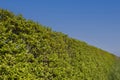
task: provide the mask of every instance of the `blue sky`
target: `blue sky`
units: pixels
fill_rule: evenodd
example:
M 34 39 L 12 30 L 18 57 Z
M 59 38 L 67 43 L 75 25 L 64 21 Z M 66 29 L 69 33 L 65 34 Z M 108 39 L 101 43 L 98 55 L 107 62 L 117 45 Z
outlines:
M 53 30 L 62 32 L 69 35 L 69 36 L 86 42 L 90 44 L 103 49 L 110 52 L 120 56 L 120 0 L 33 0 L 28 0 L 20 1 L 22 0 L 17 1 L 13 0 L 0 0 L 0 8 L 7 9 L 15 13 L 16 14 L 22 14 L 25 18 L 34 20 L 46 26 L 48 26 L 52 28 Z

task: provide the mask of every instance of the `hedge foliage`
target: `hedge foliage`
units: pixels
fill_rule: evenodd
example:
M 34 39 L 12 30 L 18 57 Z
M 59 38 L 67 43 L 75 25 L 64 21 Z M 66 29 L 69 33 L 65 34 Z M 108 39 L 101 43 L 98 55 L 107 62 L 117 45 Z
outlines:
M 116 56 L 105 51 L 90 45 L 82 41 L 77 40 L 70 37 L 60 32 L 58 32 L 52 31 L 52 29 L 44 26 L 31 20 L 27 20 L 20 15 L 15 15 L 7 10 L 0 9 L 0 80 L 120 80 L 120 59 Z

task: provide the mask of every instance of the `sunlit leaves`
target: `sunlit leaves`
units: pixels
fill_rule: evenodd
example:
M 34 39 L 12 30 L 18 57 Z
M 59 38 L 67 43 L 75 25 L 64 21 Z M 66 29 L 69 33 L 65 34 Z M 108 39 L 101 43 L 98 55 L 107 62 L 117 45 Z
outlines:
M 119 73 L 120 75 L 120 67 L 119 69 L 120 64 L 118 64 L 120 59 L 116 59 L 117 57 L 107 52 L 100 49 L 87 44 L 87 43 L 71 38 L 64 34 L 60 32 L 56 32 L 51 30 L 51 28 L 43 26 L 42 25 L 32 21 L 33 20 L 27 20 L 20 15 L 16 16 L 12 13 L 6 10 L 4 10 L 0 9 L 0 80 L 119 80 L 120 78 Z

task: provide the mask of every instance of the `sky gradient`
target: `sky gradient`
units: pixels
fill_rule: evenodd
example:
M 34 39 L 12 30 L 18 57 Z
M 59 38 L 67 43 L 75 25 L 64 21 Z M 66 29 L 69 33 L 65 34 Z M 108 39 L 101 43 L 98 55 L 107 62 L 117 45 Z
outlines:
M 51 27 L 53 30 L 57 31 L 62 32 L 69 35 L 69 36 L 86 42 L 89 44 L 105 50 L 120 56 L 120 0 L 33 0 L 16 1 L 14 0 L 0 0 L 0 8 L 7 9 L 11 11 L 16 14 L 22 14 L 25 18 L 30 19 L 31 19 L 40 23 L 43 25 Z

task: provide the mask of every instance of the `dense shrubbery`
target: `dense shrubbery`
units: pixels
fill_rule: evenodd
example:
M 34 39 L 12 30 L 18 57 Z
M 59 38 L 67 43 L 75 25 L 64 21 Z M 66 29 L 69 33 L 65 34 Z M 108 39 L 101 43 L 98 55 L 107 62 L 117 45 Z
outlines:
M 120 67 L 119 69 L 120 64 L 118 64 L 120 59 L 119 59 L 115 56 L 107 52 L 92 46 L 91 46 L 84 42 L 74 39 L 70 38 L 66 35 L 60 32 L 56 32 L 47 27 L 43 27 L 43 26 L 30 20 L 25 19 L 20 15 L 15 16 L 14 14 L 6 10 L 0 9 L 0 80 L 119 80 L 120 78 L 119 73 L 120 75 Z

